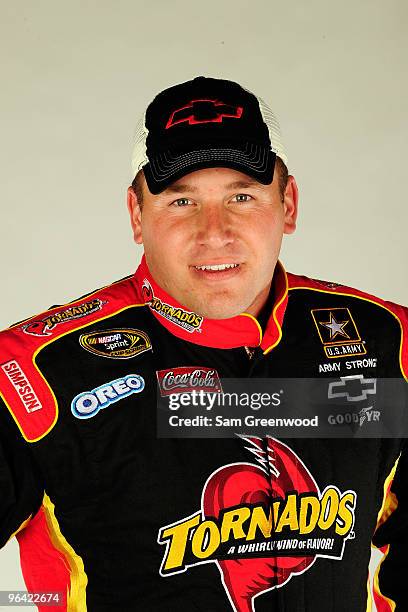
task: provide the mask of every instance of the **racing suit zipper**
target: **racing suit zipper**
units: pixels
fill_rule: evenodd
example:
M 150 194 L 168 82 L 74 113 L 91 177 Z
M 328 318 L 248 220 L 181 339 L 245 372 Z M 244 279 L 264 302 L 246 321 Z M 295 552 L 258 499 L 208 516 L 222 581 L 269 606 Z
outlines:
M 244 348 L 248 356 L 249 360 L 252 360 L 255 352 L 255 348 L 246 346 L 244 346 Z
M 254 347 L 250 347 L 244 346 L 245 351 L 246 351 L 249 362 L 249 368 L 246 374 L 249 378 L 253 376 L 254 370 L 256 370 L 264 357 L 262 348 L 260 346 Z

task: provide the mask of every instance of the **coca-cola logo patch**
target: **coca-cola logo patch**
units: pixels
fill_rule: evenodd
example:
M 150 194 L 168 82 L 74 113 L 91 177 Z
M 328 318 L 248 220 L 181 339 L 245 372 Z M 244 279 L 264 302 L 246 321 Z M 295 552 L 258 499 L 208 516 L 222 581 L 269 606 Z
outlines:
M 222 392 L 222 388 L 219 376 L 216 370 L 211 368 L 198 366 L 186 366 L 156 371 L 156 373 L 161 396 L 164 397 L 174 394 L 183 393 L 188 393 L 193 391 L 216 392 Z

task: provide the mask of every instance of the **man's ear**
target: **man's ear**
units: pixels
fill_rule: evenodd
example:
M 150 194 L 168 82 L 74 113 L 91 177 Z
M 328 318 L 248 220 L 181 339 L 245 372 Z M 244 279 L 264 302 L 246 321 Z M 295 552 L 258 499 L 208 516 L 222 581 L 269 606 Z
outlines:
M 130 215 L 130 219 L 134 237 L 134 241 L 138 244 L 143 244 L 142 234 L 141 213 L 141 209 L 136 195 L 132 187 L 133 186 L 129 186 L 127 192 L 127 207 Z
M 294 176 L 289 175 L 284 195 L 284 210 L 285 214 L 284 221 L 284 234 L 291 234 L 295 231 L 296 227 L 296 223 L 298 211 L 298 190 L 296 182 Z

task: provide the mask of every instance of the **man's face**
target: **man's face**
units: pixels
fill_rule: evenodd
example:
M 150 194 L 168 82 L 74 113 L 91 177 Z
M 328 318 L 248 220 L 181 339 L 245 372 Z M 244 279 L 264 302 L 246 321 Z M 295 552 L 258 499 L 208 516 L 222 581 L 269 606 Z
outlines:
M 271 185 L 263 185 L 242 172 L 227 168 L 208 168 L 188 173 L 158 195 L 151 194 L 143 177 L 143 205 L 141 211 L 132 188 L 128 189 L 128 205 L 136 243 L 143 244 L 148 267 L 154 279 L 165 291 L 186 308 L 208 318 L 227 318 L 246 312 L 256 316 L 266 301 L 284 233 L 292 233 L 296 228 L 297 205 L 297 186 L 293 176 L 289 176 L 283 203 L 279 192 L 277 171 Z

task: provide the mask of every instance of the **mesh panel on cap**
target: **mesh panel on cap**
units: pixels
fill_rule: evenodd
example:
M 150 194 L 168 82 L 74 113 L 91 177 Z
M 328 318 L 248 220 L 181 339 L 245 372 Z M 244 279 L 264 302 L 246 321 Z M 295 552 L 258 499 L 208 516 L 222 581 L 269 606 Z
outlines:
M 148 130 L 145 124 L 145 112 L 138 122 L 135 129 L 134 142 L 134 147 L 132 157 L 132 161 L 133 179 L 137 173 L 144 165 L 148 163 L 148 160 L 146 152 L 146 139 L 148 134 Z
M 272 149 L 276 154 L 276 155 L 282 159 L 286 166 L 288 165 L 288 160 L 283 146 L 281 133 L 279 124 L 274 114 L 270 108 L 263 99 L 258 96 L 256 96 L 258 100 L 262 117 L 268 128 L 270 138 L 272 145 Z

